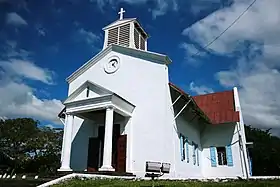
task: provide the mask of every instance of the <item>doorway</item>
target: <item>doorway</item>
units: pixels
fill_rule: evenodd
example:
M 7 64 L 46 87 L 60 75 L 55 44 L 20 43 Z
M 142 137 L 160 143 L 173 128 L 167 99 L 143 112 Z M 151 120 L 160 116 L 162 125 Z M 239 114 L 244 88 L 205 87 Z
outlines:
M 127 140 L 126 135 L 120 135 L 120 124 L 114 124 L 113 127 L 112 148 L 112 165 L 115 169 L 116 172 L 125 172 L 126 170 L 126 150 Z M 89 138 L 88 151 L 87 171 L 94 172 L 98 171 L 98 167 L 99 168 L 102 166 L 103 158 L 104 138 L 105 128 L 104 126 L 99 126 L 98 131 L 98 136 Z

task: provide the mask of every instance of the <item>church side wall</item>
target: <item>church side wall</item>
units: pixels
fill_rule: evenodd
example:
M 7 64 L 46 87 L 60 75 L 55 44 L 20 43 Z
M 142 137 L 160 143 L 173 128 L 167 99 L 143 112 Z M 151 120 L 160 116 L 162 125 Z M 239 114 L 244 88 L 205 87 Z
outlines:
M 241 151 L 239 145 L 238 138 L 239 140 L 237 129 L 238 131 L 237 124 L 222 124 L 220 125 L 208 125 L 204 131 L 201 141 L 202 142 L 203 150 L 202 154 L 203 154 L 202 160 L 203 162 L 203 173 L 204 177 L 212 178 L 221 177 L 232 177 L 243 176 L 242 163 L 242 158 Z M 210 146 L 219 147 L 223 147 L 231 144 L 233 166 L 221 165 L 218 164 L 218 159 L 216 158 L 217 167 L 212 167 L 211 165 Z M 217 152 L 216 155 L 217 158 Z
M 172 141 L 169 141 L 171 136 L 169 130 L 171 129 L 166 129 L 167 124 L 166 115 L 167 98 L 168 82 L 167 83 L 168 71 L 166 65 L 155 63 L 118 53 L 112 51 L 102 59 L 76 79 L 69 84 L 69 95 L 82 84 L 86 81 L 89 80 L 106 88 L 116 93 L 136 106 L 132 117 L 125 127 L 125 131 L 127 134 L 128 141 L 127 148 L 127 172 L 132 172 L 139 176 L 144 176 L 145 172 L 145 165 L 146 161 L 172 162 L 173 157 L 173 153 L 167 148 L 172 147 Z M 113 55 L 120 59 L 120 69 L 116 72 L 112 74 L 108 74 L 104 71 L 103 66 Z
M 202 175 L 202 171 L 201 166 L 202 168 L 201 154 L 202 152 L 200 140 L 200 134 L 196 120 L 189 122 L 191 118 L 187 118 L 183 116 L 187 114 L 184 112 L 179 116 L 177 117 L 176 121 L 177 131 L 174 130 L 174 139 L 175 143 L 174 147 L 175 157 L 174 163 L 175 167 L 176 178 L 200 178 Z M 185 151 L 185 160 L 181 160 L 180 134 L 187 138 L 189 143 L 184 145 L 187 146 L 187 151 Z M 198 158 L 198 160 L 194 161 L 193 156 L 193 147 L 192 142 L 193 142 L 198 145 L 198 154 L 196 151 L 196 158 Z M 189 158 L 189 163 L 187 160 L 187 153 Z

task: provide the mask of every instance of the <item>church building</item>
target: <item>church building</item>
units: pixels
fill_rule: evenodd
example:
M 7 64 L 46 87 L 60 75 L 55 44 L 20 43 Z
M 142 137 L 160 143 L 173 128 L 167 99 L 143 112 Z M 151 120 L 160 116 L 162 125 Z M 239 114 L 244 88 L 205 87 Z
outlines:
M 64 125 L 64 131 L 61 155 L 61 166 L 57 171 L 88 172 L 107 172 L 130 173 L 138 177 L 144 177 L 146 173 L 146 162 L 157 162 L 170 164 L 170 171 L 162 177 L 169 178 L 210 178 L 241 177 L 248 178 L 251 174 L 250 158 L 248 151 L 242 114 L 237 87 L 231 90 L 203 95 L 191 96 L 169 81 L 168 67 L 172 60 L 167 55 L 148 51 L 147 44 L 149 36 L 145 31 L 136 18 L 123 18 L 124 9 L 121 9 L 119 19 L 103 28 L 105 33 L 103 49 L 73 73 L 66 79 L 69 85 L 68 96 L 64 103 L 65 108 L 58 115 Z

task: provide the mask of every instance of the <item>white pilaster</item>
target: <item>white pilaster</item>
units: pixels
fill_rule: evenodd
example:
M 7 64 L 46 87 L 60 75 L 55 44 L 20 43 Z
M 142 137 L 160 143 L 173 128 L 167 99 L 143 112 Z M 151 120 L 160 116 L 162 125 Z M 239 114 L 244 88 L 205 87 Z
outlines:
M 67 126 L 63 129 L 65 129 L 65 135 L 63 140 L 64 144 L 63 149 L 64 149 L 63 151 L 61 167 L 58 171 L 71 171 L 72 169 L 70 167 L 71 148 L 72 140 L 72 131 L 74 119 L 74 116 L 72 115 L 67 114 L 65 126 Z
M 113 127 L 113 119 L 114 111 L 113 107 L 109 107 L 106 109 L 105 126 L 104 144 L 103 155 L 103 163 L 101 168 L 99 168 L 99 171 L 115 171 L 115 170 L 112 166 L 112 145 Z
M 238 124 L 241 131 L 241 135 L 242 145 L 242 150 L 244 163 L 243 167 L 245 172 L 245 177 L 248 178 L 249 178 L 250 169 L 249 164 L 248 156 L 247 151 L 246 140 L 245 129 L 244 125 L 243 116 L 240 103 L 238 91 L 237 87 L 235 87 L 233 88 L 234 94 L 235 106 L 235 110 L 239 112 L 239 122 L 237 122 L 237 126 Z
M 130 25 L 130 32 L 129 47 L 131 48 L 135 48 L 134 37 L 134 31 L 135 27 L 134 26 L 134 22 L 131 22 Z

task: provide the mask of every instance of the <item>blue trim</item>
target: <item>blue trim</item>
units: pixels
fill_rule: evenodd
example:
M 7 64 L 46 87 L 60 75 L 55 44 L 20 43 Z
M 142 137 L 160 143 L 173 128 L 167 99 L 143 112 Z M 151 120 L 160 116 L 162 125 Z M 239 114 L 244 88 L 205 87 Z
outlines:
M 183 152 L 184 148 L 183 150 L 184 142 L 184 138 L 182 134 L 180 134 L 180 150 L 181 156 L 181 160 L 182 162 L 185 158 L 184 157 L 184 150 Z
M 250 172 L 250 176 L 252 176 L 252 159 L 253 158 L 249 157 L 249 162 Z
M 226 146 L 226 151 L 227 161 L 227 165 L 231 167 L 233 166 L 233 162 L 232 153 L 231 145 L 227 145 L 229 146 Z
M 199 167 L 199 150 L 197 145 L 197 164 Z
M 196 150 L 195 152 L 196 146 L 194 142 L 192 142 L 193 152 L 193 164 L 196 165 Z
M 213 167 L 217 167 L 216 156 L 216 148 L 214 147 L 210 147 L 210 152 L 211 166 Z
M 186 136 L 185 141 L 185 150 L 187 163 L 189 163 L 189 146 L 188 139 Z

